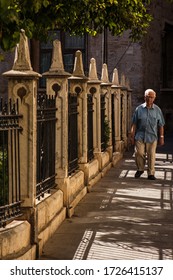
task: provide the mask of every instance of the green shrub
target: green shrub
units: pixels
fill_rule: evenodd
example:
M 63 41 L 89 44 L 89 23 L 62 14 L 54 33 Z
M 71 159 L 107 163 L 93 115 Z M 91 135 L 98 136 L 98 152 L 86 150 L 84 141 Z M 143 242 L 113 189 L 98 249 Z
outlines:
M 8 154 L 6 149 L 2 149 L 2 147 L 0 147 L 0 206 L 4 206 L 4 205 L 8 204 L 8 195 L 9 191 L 8 188 Z
M 108 116 L 105 116 L 104 123 L 104 138 L 105 148 L 109 147 L 108 146 L 108 143 L 110 139 L 110 136 L 111 130 L 109 125 L 109 121 L 105 118 Z

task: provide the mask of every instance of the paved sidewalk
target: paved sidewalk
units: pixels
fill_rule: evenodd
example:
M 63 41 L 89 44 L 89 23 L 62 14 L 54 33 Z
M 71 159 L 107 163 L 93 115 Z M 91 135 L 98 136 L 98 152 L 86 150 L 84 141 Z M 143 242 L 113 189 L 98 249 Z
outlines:
M 173 258 L 173 137 L 169 136 L 164 147 L 159 148 L 157 152 L 156 169 L 156 174 L 157 180 L 153 181 L 148 180 L 146 170 L 139 180 L 134 178 L 136 170 L 133 153 L 129 151 L 116 167 L 111 168 L 104 178 L 101 179 L 84 198 L 75 209 L 75 213 L 72 218 L 65 220 L 45 246 L 43 254 L 40 259 L 45 260 L 115 260 L 138 260 L 142 259 L 147 260 L 172 260 Z

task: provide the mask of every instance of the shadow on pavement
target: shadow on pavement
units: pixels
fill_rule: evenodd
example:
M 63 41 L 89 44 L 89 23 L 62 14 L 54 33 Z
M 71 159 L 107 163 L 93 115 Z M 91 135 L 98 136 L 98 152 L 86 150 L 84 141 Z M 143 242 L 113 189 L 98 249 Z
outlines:
M 173 259 L 173 166 L 172 161 L 173 155 L 172 148 L 173 136 L 168 136 L 164 147 L 158 147 L 156 159 L 156 176 L 157 180 L 151 182 L 147 178 L 146 170 L 139 179 L 135 179 L 134 176 L 136 169 L 133 152 L 132 150 L 128 151 L 122 160 L 105 175 L 92 189 L 77 206 L 73 217 L 65 220 L 45 246 L 43 254 L 40 259 L 72 260 L 89 260 L 93 259 L 102 260 L 152 260 L 150 259 L 159 260 Z

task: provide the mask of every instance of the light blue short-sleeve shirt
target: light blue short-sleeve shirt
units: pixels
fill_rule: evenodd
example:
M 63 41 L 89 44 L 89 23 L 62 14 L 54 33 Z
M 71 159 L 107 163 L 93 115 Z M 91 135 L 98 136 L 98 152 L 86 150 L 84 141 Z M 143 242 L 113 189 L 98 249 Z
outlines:
M 155 104 L 153 104 L 152 108 L 148 108 L 146 107 L 146 103 L 144 103 L 137 107 L 135 111 L 132 119 L 132 123 L 136 125 L 136 127 L 135 140 L 142 141 L 145 143 L 152 143 L 158 139 L 158 127 L 166 125 L 165 124 L 165 123 L 163 115 L 161 109 Z

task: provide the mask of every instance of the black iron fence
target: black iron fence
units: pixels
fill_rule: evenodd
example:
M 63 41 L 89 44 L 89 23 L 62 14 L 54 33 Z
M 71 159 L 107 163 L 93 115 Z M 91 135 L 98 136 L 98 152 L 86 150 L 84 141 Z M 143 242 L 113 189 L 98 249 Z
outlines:
M 93 149 L 93 110 L 94 112 L 93 107 L 93 96 L 92 94 L 88 94 L 87 97 L 87 110 L 88 116 L 87 114 L 88 129 L 87 134 L 88 140 L 87 138 L 88 142 L 88 161 L 92 160 L 94 158 Z
M 113 152 L 115 152 L 115 115 L 114 100 L 114 94 L 111 95 L 112 110 L 112 140 Z
M 69 94 L 68 99 L 68 174 L 71 175 L 77 168 L 78 170 L 78 108 L 77 92 L 73 94 Z
M 21 199 L 20 172 L 20 136 L 20 132 L 22 129 L 19 125 L 19 118 L 23 117 L 19 113 L 18 99 L 16 103 L 12 103 L 11 99 L 8 101 L 4 101 L 1 98 L 0 103 L 0 227 L 5 227 L 6 223 L 21 215 L 21 211 L 20 207 L 21 203 Z
M 120 129 L 121 127 L 120 132 L 120 139 L 123 140 L 123 105 L 124 107 L 123 102 L 124 102 L 123 99 L 123 95 L 121 92 L 121 97 L 120 98 L 121 100 L 120 105 L 121 103 L 120 112 Z
M 49 96 L 45 94 L 39 94 L 37 102 L 37 178 L 36 193 L 36 197 L 39 199 L 44 196 L 45 193 L 50 191 L 50 189 L 56 186 L 55 181 L 55 146 L 56 136 L 55 132 L 56 118 L 56 96 Z
M 105 95 L 101 94 L 100 99 L 101 97 L 101 151 L 104 151 L 106 147 L 105 142 L 105 117 L 106 119 L 105 112 L 106 108 L 105 107 Z

